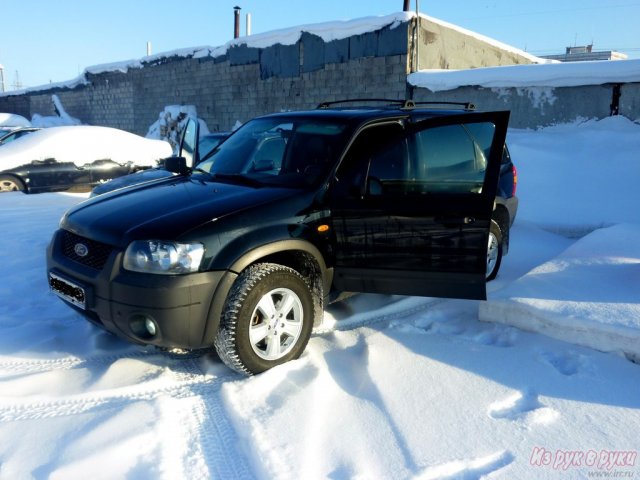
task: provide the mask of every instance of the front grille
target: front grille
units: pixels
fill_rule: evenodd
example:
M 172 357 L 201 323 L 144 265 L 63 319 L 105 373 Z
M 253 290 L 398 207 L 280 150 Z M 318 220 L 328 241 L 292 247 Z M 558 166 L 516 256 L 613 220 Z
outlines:
M 113 249 L 114 248 L 106 244 L 79 236 L 64 230 L 62 240 L 62 249 L 64 255 L 72 260 L 94 269 L 99 270 L 103 268 L 107 260 Z M 76 252 L 84 250 L 77 245 L 85 245 L 87 253 L 84 257 L 80 255 Z

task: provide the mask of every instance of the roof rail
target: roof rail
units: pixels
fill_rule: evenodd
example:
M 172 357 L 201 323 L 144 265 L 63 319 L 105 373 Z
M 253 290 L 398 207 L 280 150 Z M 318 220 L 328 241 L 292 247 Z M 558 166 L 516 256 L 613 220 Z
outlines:
M 444 106 L 442 107 L 457 106 L 461 107 L 465 110 L 476 110 L 476 105 L 471 102 L 461 102 L 439 101 L 432 101 L 414 102 L 408 99 L 407 103 L 411 102 L 413 105 L 413 109 L 417 106 L 425 105 L 434 106 Z M 412 107 L 407 106 L 408 109 Z
M 371 98 L 364 98 L 360 99 L 349 99 L 323 102 L 318 105 L 316 109 L 327 109 L 335 105 L 343 104 L 366 103 L 370 103 L 375 102 L 388 104 L 385 106 L 395 106 L 405 110 L 412 110 L 424 106 L 429 106 L 434 107 L 439 106 L 444 108 L 454 106 L 462 107 L 465 110 L 475 110 L 475 104 L 468 102 L 429 101 L 417 102 L 411 100 L 389 99 Z
M 366 98 L 363 98 L 361 99 L 349 99 L 323 102 L 318 105 L 316 109 L 327 109 L 332 106 L 339 104 L 354 103 L 372 103 L 370 102 L 386 103 L 390 106 L 394 105 L 403 106 L 406 100 L 394 99 Z

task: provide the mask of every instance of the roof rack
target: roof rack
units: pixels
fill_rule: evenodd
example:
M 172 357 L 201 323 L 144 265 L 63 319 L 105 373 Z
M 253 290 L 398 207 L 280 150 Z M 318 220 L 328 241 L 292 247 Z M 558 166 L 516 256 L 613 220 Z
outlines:
M 396 106 L 404 110 L 412 110 L 424 106 L 436 107 L 439 106 L 443 108 L 454 106 L 462 107 L 465 110 L 475 110 L 476 108 L 475 104 L 468 102 L 429 101 L 416 102 L 412 100 L 386 99 L 372 98 L 368 99 L 364 98 L 362 99 L 350 99 L 325 102 L 320 103 L 317 107 L 317 109 L 327 109 L 334 105 L 356 103 L 368 103 L 375 102 L 388 104 L 389 107 Z

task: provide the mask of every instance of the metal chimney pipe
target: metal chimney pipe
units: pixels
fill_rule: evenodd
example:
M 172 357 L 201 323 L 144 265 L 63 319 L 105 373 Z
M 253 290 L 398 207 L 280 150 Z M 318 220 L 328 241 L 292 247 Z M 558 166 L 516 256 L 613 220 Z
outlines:
M 251 13 L 247 13 L 246 18 L 246 36 L 250 36 L 251 34 L 251 26 L 252 28 L 251 22 L 252 18 L 251 17 Z
M 234 10 L 234 39 L 236 39 L 240 37 L 240 13 L 241 7 L 235 5 Z
M 410 11 L 410 0 L 404 0 L 403 9 L 403 11 L 407 12 Z

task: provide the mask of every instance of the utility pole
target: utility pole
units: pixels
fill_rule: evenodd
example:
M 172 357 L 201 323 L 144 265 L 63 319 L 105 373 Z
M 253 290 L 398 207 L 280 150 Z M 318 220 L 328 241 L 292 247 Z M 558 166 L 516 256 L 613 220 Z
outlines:
M 14 83 L 11 85 L 14 90 L 18 90 L 22 89 L 23 85 L 21 81 L 20 80 L 19 73 L 16 69 L 14 79 Z
M 4 71 L 4 68 L 2 64 L 0 64 L 0 93 L 4 93 L 5 91 Z

